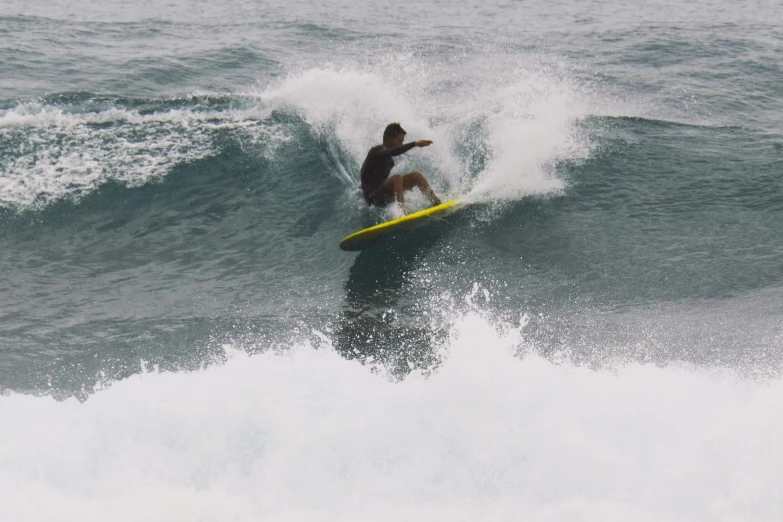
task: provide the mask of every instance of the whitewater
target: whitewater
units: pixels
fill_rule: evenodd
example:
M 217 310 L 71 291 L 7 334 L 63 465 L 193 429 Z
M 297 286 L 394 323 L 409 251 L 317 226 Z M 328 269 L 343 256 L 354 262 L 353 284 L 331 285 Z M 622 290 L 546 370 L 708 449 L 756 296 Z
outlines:
M 151 368 L 96 393 L 85 402 L 9 394 L 0 401 L 1 416 L 14 420 L 1 431 L 0 483 L 6 498 L 0 511 L 6 520 L 46 520 L 64 515 L 78 520 L 102 520 L 109 511 L 115 520 L 324 520 L 431 520 L 445 517 L 456 520 L 639 520 L 774 519 L 780 502 L 780 438 L 783 434 L 781 382 L 752 383 L 729 371 L 701 371 L 685 366 L 624 365 L 615 372 L 601 372 L 525 354 L 524 329 L 493 324 L 477 308 L 460 318 L 443 348 L 443 363 L 428 375 L 415 374 L 400 382 L 337 355 L 328 342 L 295 344 L 282 351 L 250 356 L 225 345 L 227 361 L 196 372 L 163 373 Z

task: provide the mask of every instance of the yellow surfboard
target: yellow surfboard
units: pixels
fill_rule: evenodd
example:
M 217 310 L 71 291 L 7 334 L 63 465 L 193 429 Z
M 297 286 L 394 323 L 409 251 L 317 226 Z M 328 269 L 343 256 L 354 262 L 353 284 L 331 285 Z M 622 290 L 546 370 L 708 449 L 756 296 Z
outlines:
M 355 251 L 362 250 L 373 245 L 380 239 L 417 226 L 422 225 L 434 217 L 442 217 L 456 210 L 461 206 L 460 202 L 456 200 L 452 200 L 433 207 L 382 223 L 378 225 L 361 230 L 346 237 L 340 243 L 340 248 L 347 251 Z

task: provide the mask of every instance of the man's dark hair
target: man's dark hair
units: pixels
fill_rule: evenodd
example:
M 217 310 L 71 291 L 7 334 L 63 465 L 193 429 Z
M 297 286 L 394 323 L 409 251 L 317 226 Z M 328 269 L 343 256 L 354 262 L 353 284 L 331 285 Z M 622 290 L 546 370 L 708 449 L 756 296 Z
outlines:
M 398 136 L 407 134 L 405 130 L 401 126 L 398 122 L 395 122 L 388 124 L 384 131 L 383 138 L 384 141 L 391 138 L 394 138 Z

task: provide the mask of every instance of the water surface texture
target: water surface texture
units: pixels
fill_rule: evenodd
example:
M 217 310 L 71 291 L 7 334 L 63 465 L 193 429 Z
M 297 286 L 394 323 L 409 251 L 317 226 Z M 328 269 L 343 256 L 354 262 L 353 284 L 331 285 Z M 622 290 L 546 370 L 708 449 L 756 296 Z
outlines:
M 19 521 L 431 520 L 642 521 L 780 520 L 783 516 L 783 63 L 783 4 L 776 2 L 590 0 L 397 4 L 277 2 L 3 0 L 0 17 L 0 519 Z M 338 249 L 342 237 L 393 215 L 364 205 L 358 186 L 361 161 L 390 121 L 400 121 L 410 138 L 435 141 L 398 158 L 396 170 L 424 172 L 442 198 L 466 201 L 465 210 L 412 236 L 357 254 Z M 417 192 L 408 198 L 409 210 L 425 207 Z

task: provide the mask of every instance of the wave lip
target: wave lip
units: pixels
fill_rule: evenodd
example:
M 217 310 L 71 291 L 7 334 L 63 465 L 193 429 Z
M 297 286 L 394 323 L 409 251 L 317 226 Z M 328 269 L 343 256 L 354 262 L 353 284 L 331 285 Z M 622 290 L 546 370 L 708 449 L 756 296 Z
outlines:
M 356 172 L 368 149 L 379 142 L 384 127 L 391 121 L 401 121 L 412 139 L 433 138 L 435 145 L 398 158 L 398 171 L 422 170 L 446 198 L 463 197 L 470 201 L 516 200 L 532 194 L 556 194 L 566 186 L 555 170 L 559 162 L 583 159 L 589 155 L 591 143 L 576 123 L 590 112 L 593 95 L 564 73 L 539 65 L 519 64 L 517 58 L 504 56 L 488 59 L 480 55 L 462 64 L 434 67 L 412 56 L 381 57 L 369 65 L 315 67 L 293 74 L 252 93 L 200 95 L 168 100 L 131 100 L 80 93 L 54 95 L 40 100 L 24 102 L 0 112 L 0 135 L 3 139 L 0 184 L 0 206 L 19 208 L 41 207 L 64 198 L 78 199 L 110 180 L 137 187 L 166 174 L 173 166 L 198 160 L 219 151 L 218 136 L 227 131 L 268 143 L 270 148 L 288 137 L 269 120 L 272 113 L 293 114 L 325 148 L 342 183 L 354 187 L 358 182 Z

